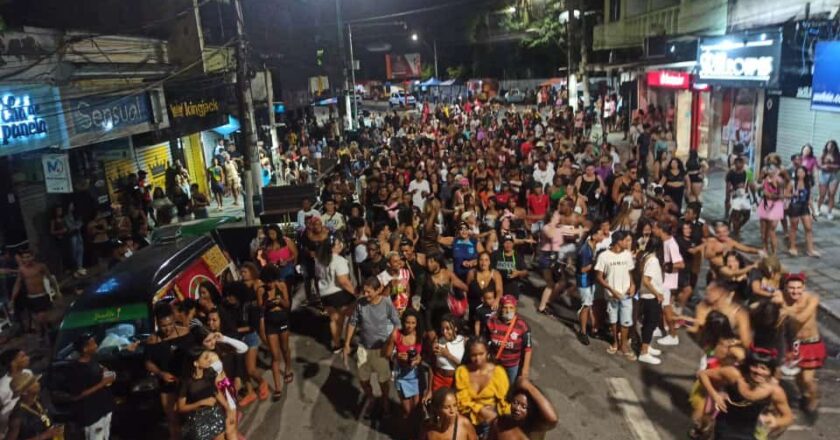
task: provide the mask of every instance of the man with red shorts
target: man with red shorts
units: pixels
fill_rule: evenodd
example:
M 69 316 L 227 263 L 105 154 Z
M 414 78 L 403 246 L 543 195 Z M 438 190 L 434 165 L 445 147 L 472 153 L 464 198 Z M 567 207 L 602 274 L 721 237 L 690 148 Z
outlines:
M 819 400 L 818 386 L 815 378 L 816 370 L 822 367 L 826 358 L 826 347 L 819 334 L 817 319 L 819 299 L 815 294 L 805 291 L 805 275 L 801 273 L 790 273 L 784 277 L 784 303 L 781 310 L 781 316 L 793 340 L 788 342 L 787 363 L 795 365 L 799 370 L 796 376 L 797 382 L 802 398 L 802 406 L 805 413 L 811 423 L 815 422 Z

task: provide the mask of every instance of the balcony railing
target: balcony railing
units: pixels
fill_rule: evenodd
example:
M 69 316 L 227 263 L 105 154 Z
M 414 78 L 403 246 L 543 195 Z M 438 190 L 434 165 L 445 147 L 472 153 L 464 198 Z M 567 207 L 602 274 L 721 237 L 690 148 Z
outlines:
M 660 8 L 630 17 L 625 17 L 618 21 L 595 26 L 593 33 L 593 45 L 595 50 L 603 50 L 643 46 L 646 37 L 662 35 L 673 35 L 700 32 L 707 34 L 721 34 L 725 32 L 727 21 L 727 0 L 683 0 L 681 4 Z

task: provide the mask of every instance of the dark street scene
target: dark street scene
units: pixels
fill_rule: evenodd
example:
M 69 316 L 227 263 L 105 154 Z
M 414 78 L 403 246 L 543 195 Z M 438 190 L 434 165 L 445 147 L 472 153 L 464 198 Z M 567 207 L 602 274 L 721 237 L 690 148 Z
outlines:
M 840 428 L 840 0 L 0 0 L 0 440 L 831 440 Z

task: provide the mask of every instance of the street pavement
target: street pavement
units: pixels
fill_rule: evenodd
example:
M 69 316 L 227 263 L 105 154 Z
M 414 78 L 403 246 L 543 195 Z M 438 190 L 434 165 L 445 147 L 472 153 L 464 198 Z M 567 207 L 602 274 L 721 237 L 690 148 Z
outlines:
M 534 344 L 531 378 L 554 404 L 560 419 L 558 426 L 545 437 L 549 439 L 624 439 L 657 440 L 684 439 L 690 426 L 688 394 L 695 377 L 702 350 L 682 333 L 679 347 L 663 349 L 663 365 L 655 366 L 626 361 L 623 357 L 606 353 L 607 343 L 596 339 L 589 347 L 579 344 L 574 332 L 575 312 L 556 303 L 554 309 L 560 318 L 552 318 L 536 313 L 534 300 L 531 296 L 522 298 L 520 313 L 531 327 Z M 359 417 L 361 393 L 355 374 L 355 367 L 345 368 L 340 355 L 332 354 L 325 346 L 327 321 L 304 307 L 298 307 L 292 314 L 292 339 L 295 379 L 285 390 L 283 399 L 276 403 L 263 402 L 249 409 L 243 421 L 243 432 L 249 440 L 338 438 L 358 440 L 365 439 L 410 439 L 415 431 L 398 417 L 396 393 L 392 390 L 393 415 L 385 420 L 366 420 Z M 832 361 L 818 373 L 824 396 L 820 417 L 814 427 L 805 425 L 801 419 L 780 438 L 787 440 L 833 438 L 840 425 L 835 415 L 840 413 L 840 363 Z M 797 395 L 791 381 L 784 383 L 792 397 Z M 293 303 L 301 304 L 304 296 L 299 291 Z M 535 288 L 539 290 L 540 282 L 532 277 Z

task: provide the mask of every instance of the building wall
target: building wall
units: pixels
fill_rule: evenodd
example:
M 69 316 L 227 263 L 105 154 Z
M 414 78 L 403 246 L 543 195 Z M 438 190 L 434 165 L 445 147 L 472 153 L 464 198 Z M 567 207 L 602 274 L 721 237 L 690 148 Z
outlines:
M 732 31 L 779 24 L 790 21 L 806 19 L 806 8 L 809 8 L 809 18 L 826 17 L 835 17 L 840 7 L 840 3 L 836 0 L 793 0 L 738 0 L 731 2 L 730 8 L 729 27 Z

